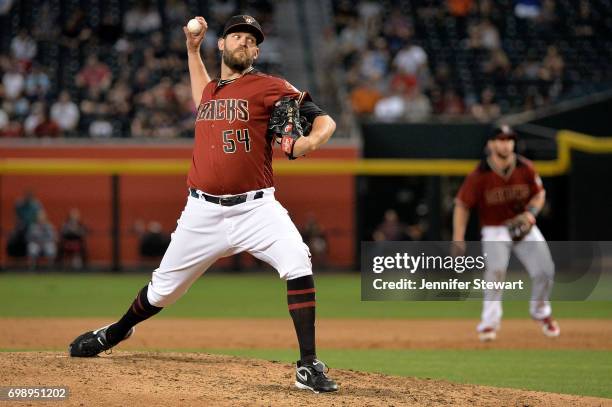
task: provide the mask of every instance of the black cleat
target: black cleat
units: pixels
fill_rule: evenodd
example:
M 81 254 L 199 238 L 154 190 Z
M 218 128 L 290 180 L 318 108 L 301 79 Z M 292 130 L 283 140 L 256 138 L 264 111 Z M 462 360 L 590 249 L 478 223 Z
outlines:
M 304 363 L 300 361 L 297 362 L 296 377 L 295 386 L 301 389 L 311 390 L 315 393 L 326 392 L 333 392 L 338 390 L 338 386 L 332 379 L 328 378 L 326 374 L 328 370 L 323 362 L 316 359 L 311 363 Z
M 106 329 L 111 325 L 107 325 L 94 331 L 87 332 L 77 337 L 69 346 L 69 354 L 73 357 L 93 357 L 102 352 L 109 350 L 117 344 L 110 345 L 107 341 L 106 334 Z M 120 342 L 129 338 L 134 332 L 134 327 L 132 327 L 125 337 Z

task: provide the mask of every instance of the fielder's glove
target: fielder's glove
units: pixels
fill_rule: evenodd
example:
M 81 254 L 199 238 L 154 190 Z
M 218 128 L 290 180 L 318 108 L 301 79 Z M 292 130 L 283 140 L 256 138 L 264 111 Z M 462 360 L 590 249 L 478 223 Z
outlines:
M 305 117 L 301 117 L 299 111 L 299 106 L 297 100 L 288 97 L 284 97 L 276 102 L 268 124 L 268 134 L 273 137 L 281 146 L 282 151 L 287 155 L 290 160 L 297 159 L 293 155 L 293 150 L 295 143 L 300 137 L 308 135 L 311 126 Z
M 527 212 L 524 212 L 505 222 L 505 224 L 513 241 L 520 241 L 528 234 L 535 223 L 534 216 Z

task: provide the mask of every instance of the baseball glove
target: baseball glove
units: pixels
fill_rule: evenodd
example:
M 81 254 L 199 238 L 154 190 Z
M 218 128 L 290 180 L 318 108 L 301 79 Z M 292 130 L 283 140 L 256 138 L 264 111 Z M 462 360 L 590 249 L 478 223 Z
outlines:
M 300 116 L 299 107 L 297 100 L 288 97 L 284 97 L 276 102 L 268 124 L 268 134 L 273 137 L 281 146 L 282 151 L 287 155 L 290 160 L 297 159 L 293 155 L 293 150 L 295 142 L 302 136 L 307 136 L 310 130 L 311 125 L 305 118 Z
M 505 224 L 513 241 L 521 241 L 530 231 L 534 224 L 533 217 L 526 213 L 521 213 L 513 218 L 509 219 Z

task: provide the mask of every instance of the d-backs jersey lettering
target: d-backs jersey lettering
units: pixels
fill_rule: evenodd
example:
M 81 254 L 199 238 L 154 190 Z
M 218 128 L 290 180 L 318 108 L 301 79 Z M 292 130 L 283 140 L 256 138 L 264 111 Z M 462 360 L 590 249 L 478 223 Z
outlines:
M 298 98 L 299 103 L 310 98 L 306 92 L 301 92 L 283 79 L 264 74 L 252 69 L 237 79 L 225 81 L 213 80 L 206 85 L 197 113 L 195 127 L 195 140 L 192 161 L 187 180 L 188 186 L 215 195 L 233 195 L 273 186 L 272 155 L 273 140 L 267 136 L 267 128 L 270 114 L 276 101 L 285 96 Z
M 531 198 L 543 189 L 542 182 L 530 161 L 523 157 L 517 155 L 515 166 L 509 168 L 506 174 L 500 172 L 492 167 L 486 159 L 482 161 L 476 169 L 467 176 L 458 193 L 456 199 L 460 203 L 469 208 L 477 207 L 481 226 L 492 226 L 503 225 L 505 221 L 524 211 Z

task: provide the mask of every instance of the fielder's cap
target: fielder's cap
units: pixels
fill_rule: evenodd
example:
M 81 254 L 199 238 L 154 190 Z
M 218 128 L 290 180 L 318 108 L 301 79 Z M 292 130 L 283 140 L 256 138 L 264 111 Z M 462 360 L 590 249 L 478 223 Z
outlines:
M 264 34 L 262 29 L 259 23 L 252 16 L 246 15 L 237 15 L 231 17 L 226 23 L 223 32 L 223 37 L 230 33 L 239 31 L 248 32 L 254 35 L 256 39 L 256 43 L 259 44 L 264 41 Z
M 495 127 L 491 132 L 489 135 L 489 140 L 498 139 L 511 139 L 515 140 L 517 139 L 517 135 L 511 127 L 507 125 L 500 125 L 502 126 Z

